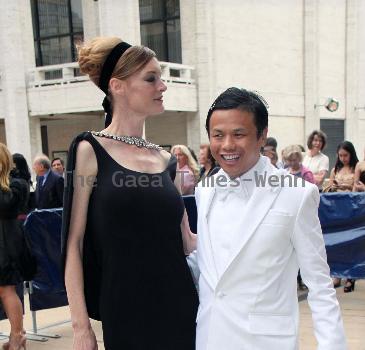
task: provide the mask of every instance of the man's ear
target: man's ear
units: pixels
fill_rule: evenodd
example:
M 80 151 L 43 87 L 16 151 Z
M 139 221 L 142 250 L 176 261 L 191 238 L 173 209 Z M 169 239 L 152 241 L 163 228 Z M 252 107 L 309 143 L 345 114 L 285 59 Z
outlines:
M 262 140 L 262 147 L 264 147 L 266 143 L 267 140 L 268 128 L 267 126 L 263 131 L 261 136 Z
M 118 95 L 123 95 L 125 91 L 125 82 L 121 80 L 115 78 L 111 78 L 109 82 L 109 88 L 112 93 Z

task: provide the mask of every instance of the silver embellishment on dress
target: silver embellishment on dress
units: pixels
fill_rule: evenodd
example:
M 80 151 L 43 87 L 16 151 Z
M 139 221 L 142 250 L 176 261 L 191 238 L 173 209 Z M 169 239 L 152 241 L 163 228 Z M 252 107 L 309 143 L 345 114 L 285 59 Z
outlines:
M 134 145 L 140 148 L 144 147 L 145 148 L 150 149 L 154 149 L 159 151 L 163 149 L 163 148 L 158 145 L 152 143 L 142 138 L 133 136 L 119 136 L 106 133 L 105 132 L 89 131 L 92 135 L 99 137 L 103 137 L 116 140 L 130 145 Z

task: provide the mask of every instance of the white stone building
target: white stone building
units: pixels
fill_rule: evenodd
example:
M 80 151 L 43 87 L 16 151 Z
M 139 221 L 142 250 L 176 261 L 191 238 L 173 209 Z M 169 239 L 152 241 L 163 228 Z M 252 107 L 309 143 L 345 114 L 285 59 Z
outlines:
M 0 141 L 6 143 L 12 152 L 22 152 L 29 160 L 42 151 L 51 157 L 64 154 L 74 136 L 84 130 L 101 129 L 103 125 L 103 112 L 101 106 L 103 94 L 84 77 L 78 74 L 73 43 L 81 38 L 87 39 L 97 36 L 118 36 L 133 44 L 148 44 L 160 57 L 163 75 L 168 87 L 165 97 L 166 112 L 147 121 L 145 129 L 146 138 L 161 145 L 186 144 L 197 150 L 200 143 L 206 141 L 205 117 L 210 104 L 219 93 L 232 85 L 259 91 L 269 103 L 270 109 L 269 135 L 277 138 L 280 149 L 290 144 L 305 144 L 307 136 L 313 129 L 321 128 L 330 136 L 328 152 L 331 157 L 337 144 L 344 139 L 353 141 L 361 159 L 365 142 L 365 23 L 365 1 L 361 0 L 90 0 L 0 0 L 0 46 L 2 50 L 0 57 Z M 333 114 L 321 106 L 329 96 L 339 100 L 339 109 Z

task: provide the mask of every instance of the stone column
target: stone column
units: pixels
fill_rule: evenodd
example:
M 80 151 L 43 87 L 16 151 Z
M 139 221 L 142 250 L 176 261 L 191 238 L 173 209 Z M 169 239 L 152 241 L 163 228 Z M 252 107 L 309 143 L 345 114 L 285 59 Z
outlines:
M 30 133 L 26 89 L 26 78 L 27 70 L 34 65 L 34 49 L 30 2 L 24 2 L 23 0 L 3 1 L 0 13 L 0 43 L 3 53 L 0 57 L 3 103 L 3 109 L 5 124 L 7 145 L 12 153 L 18 152 L 23 154 L 29 162 L 31 159 Z
M 304 113 L 305 117 L 304 134 L 304 139 L 305 141 L 312 130 L 320 128 L 319 110 L 314 108 L 314 105 L 319 103 L 318 98 L 318 60 L 317 62 L 318 53 L 318 0 L 304 0 Z
M 198 88 L 198 105 L 199 129 L 199 141 L 202 143 L 207 141 L 207 137 L 205 129 L 205 121 L 207 112 L 217 93 L 216 74 L 216 68 L 214 57 L 214 52 L 215 48 L 214 41 L 214 21 L 211 1 L 205 0 L 195 0 L 196 26 L 196 32 L 195 36 L 196 44 L 196 66 L 195 77 Z M 190 119 L 190 123 L 194 120 L 191 127 L 195 127 L 196 122 L 194 119 Z
M 141 43 L 140 31 L 139 4 L 138 0 L 98 0 L 99 14 L 100 36 L 117 36 L 130 43 L 130 44 L 137 45 Z
M 83 20 L 84 40 L 86 41 L 91 39 L 100 35 L 100 31 L 99 10 L 99 2 L 97 1 L 86 0 L 82 0 L 82 14 Z
M 359 94 L 359 83 L 361 75 L 359 75 L 360 71 L 359 62 L 362 55 L 360 40 L 364 40 L 364 34 L 362 34 L 365 27 L 361 23 L 365 8 L 362 4 L 362 7 L 359 6 L 359 1 L 355 0 L 347 0 L 346 5 L 346 35 L 345 60 L 346 64 L 345 71 L 345 90 L 346 104 L 345 109 L 346 113 L 345 126 L 345 139 L 353 142 L 359 153 L 360 159 L 362 158 L 362 152 L 364 144 L 363 136 L 359 132 L 360 128 L 359 121 L 359 117 L 363 110 L 354 109 L 355 107 L 364 106 L 365 101 L 360 102 L 358 98 Z

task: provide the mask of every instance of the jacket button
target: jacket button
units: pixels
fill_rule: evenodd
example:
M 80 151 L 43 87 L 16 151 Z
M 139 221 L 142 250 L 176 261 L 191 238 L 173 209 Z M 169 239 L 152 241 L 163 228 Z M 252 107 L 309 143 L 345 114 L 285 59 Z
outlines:
M 220 290 L 217 294 L 217 297 L 221 299 L 225 297 L 227 295 L 221 291 Z

